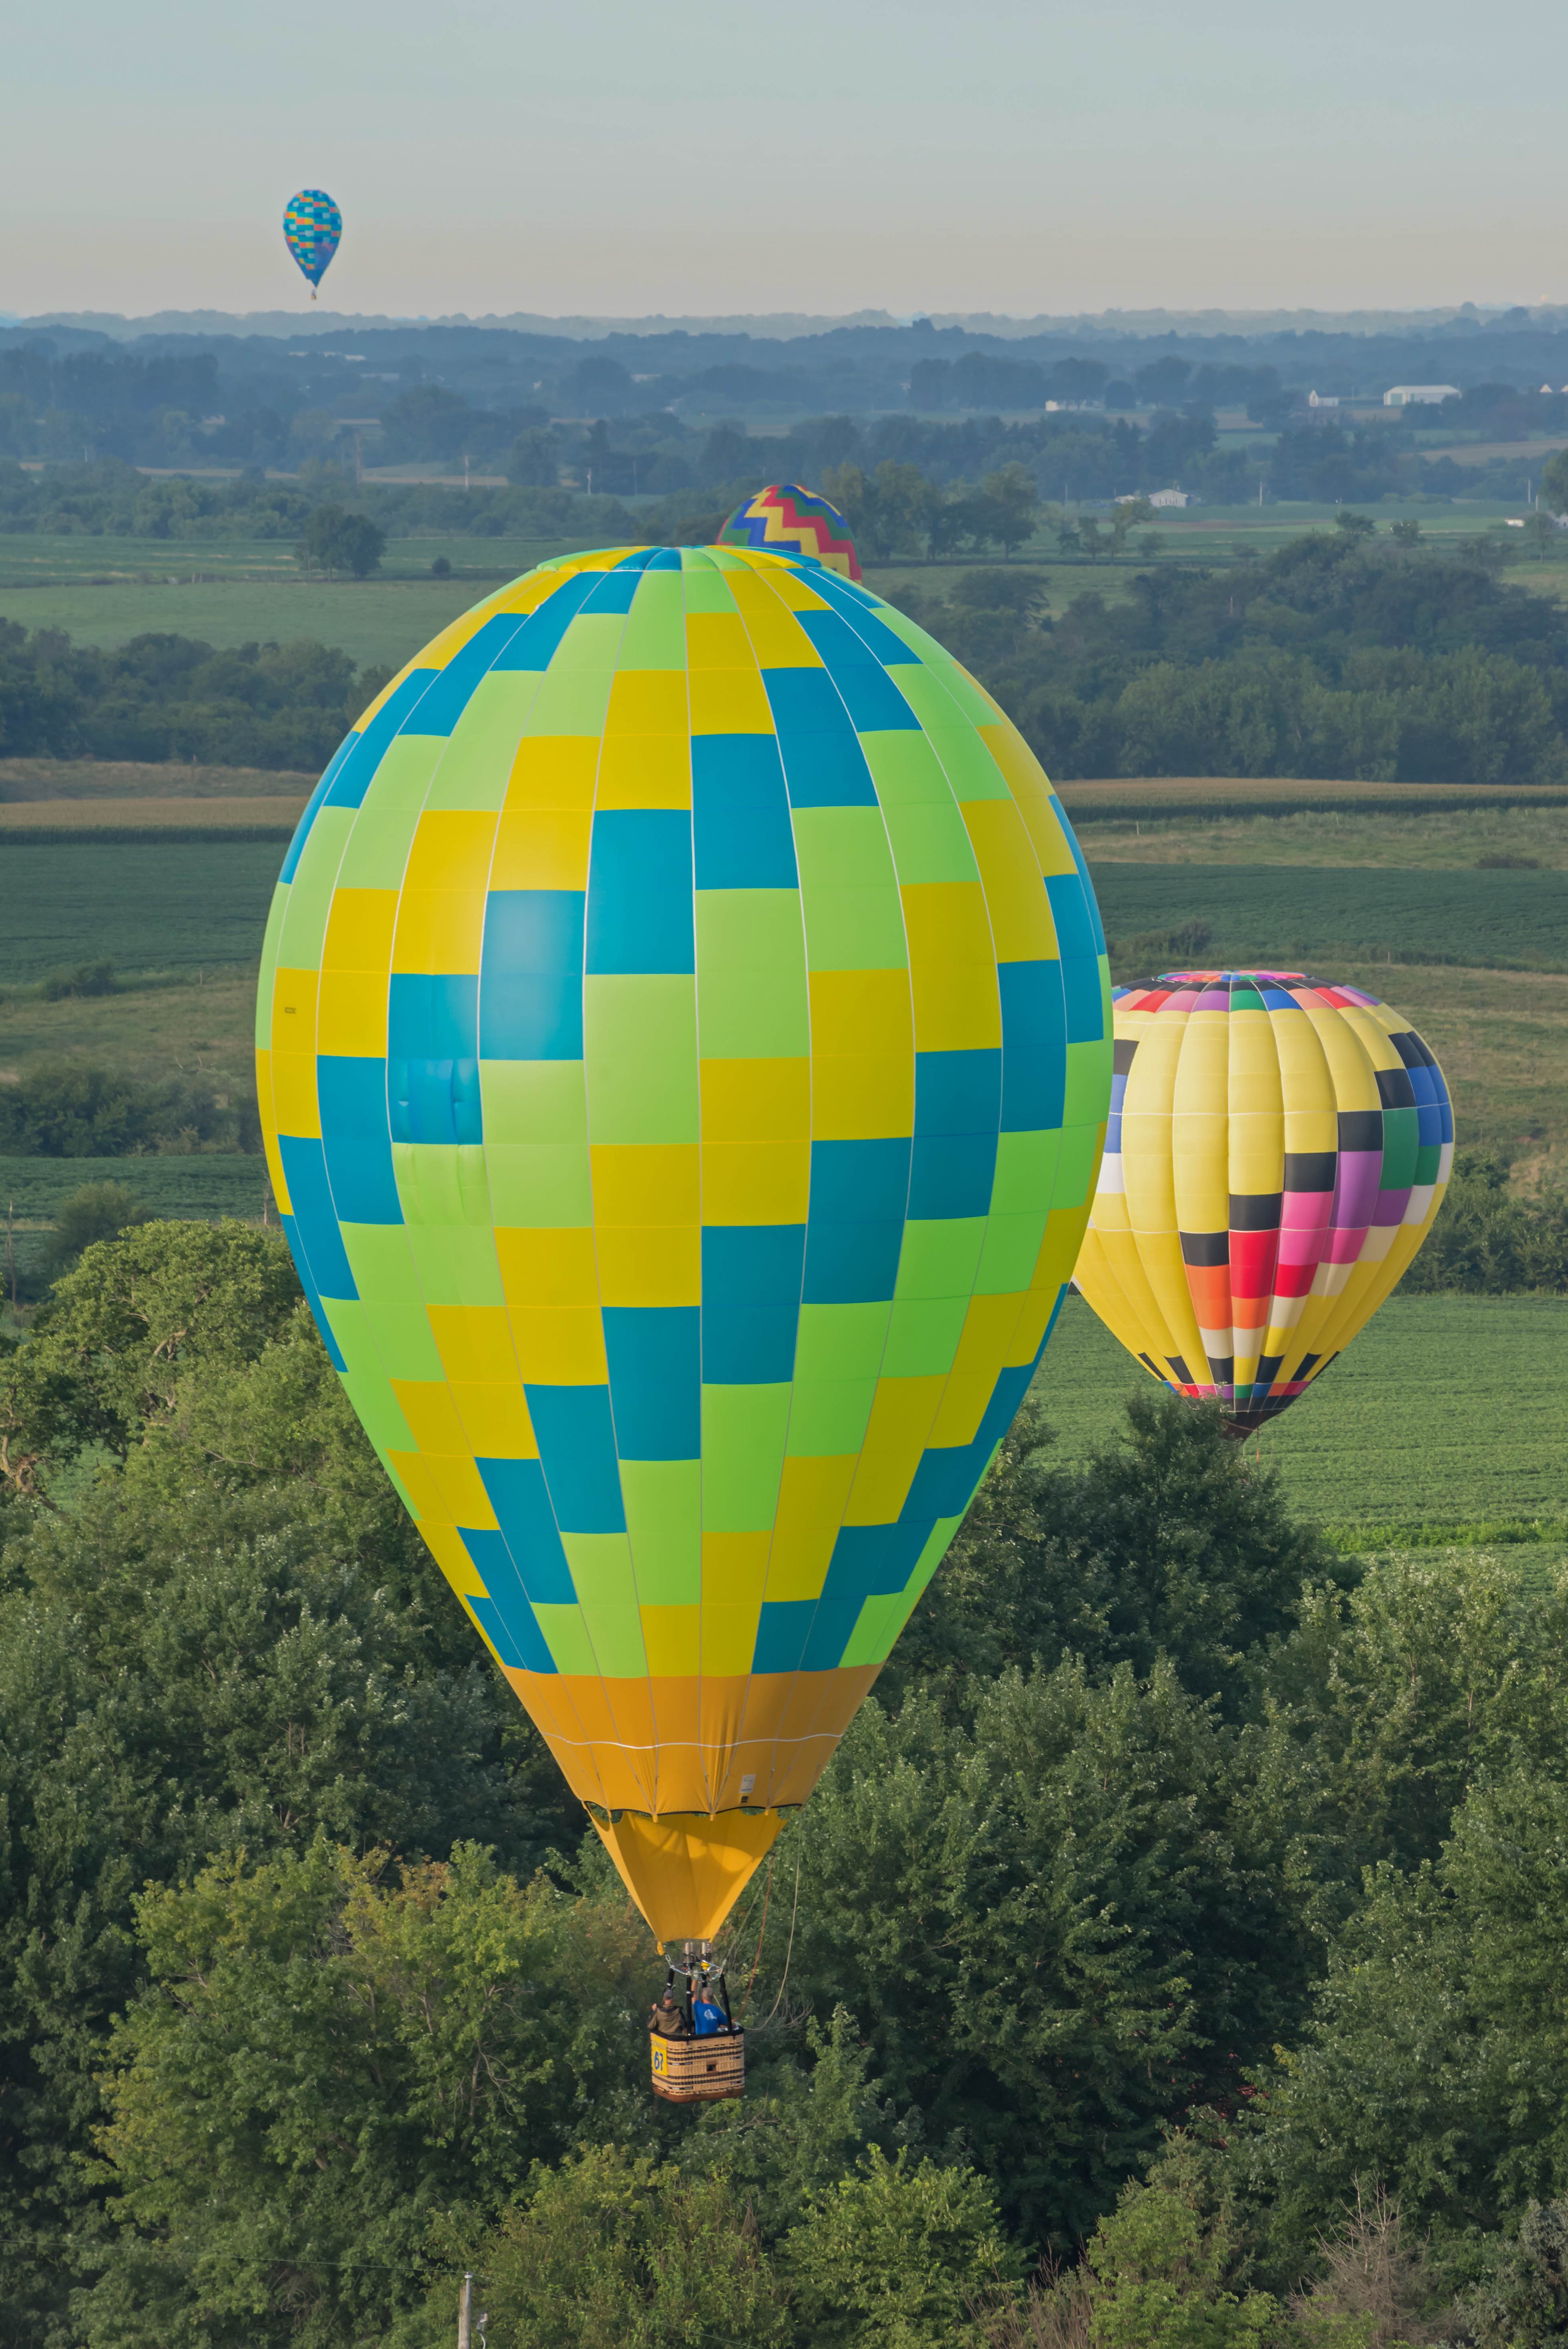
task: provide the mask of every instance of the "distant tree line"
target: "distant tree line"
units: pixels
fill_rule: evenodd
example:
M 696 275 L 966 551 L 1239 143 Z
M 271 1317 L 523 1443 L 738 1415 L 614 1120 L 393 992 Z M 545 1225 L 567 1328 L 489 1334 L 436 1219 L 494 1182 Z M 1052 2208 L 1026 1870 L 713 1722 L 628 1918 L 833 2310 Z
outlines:
M 1463 388 L 1462 406 L 1444 421 L 1491 440 L 1562 429 L 1568 336 L 1523 317 L 1486 327 L 1470 319 L 1429 336 L 1184 334 L 998 335 L 918 320 L 910 327 L 843 327 L 790 336 L 676 332 L 581 337 L 448 325 L 302 332 L 293 344 L 265 336 L 182 334 L 122 341 L 77 327 L 0 329 L 0 453 L 55 460 L 108 454 L 150 465 L 192 460 L 291 466 L 342 429 L 375 424 L 389 461 L 469 460 L 492 466 L 522 431 L 552 417 L 583 421 L 745 414 L 772 421 L 797 416 L 1027 411 L 1047 401 L 1123 409 L 1245 409 L 1254 420 L 1275 429 L 1315 388 L 1327 396 L 1377 396 L 1393 380 L 1454 381 Z M 1413 433 L 1434 420 L 1428 410 L 1407 427 Z
M 0 1089 L 0 1157 L 69 1158 L 129 1156 L 143 1153 L 184 1155 L 198 1152 L 258 1152 L 261 1143 L 253 1085 L 234 1092 L 220 1090 L 200 1074 L 150 1081 L 74 1058 L 40 1060 L 26 1065 Z
M 145 633 L 113 649 L 75 644 L 65 633 L 0 620 L 0 757 L 43 756 L 151 761 L 176 760 L 304 771 L 324 767 L 346 729 L 385 679 L 385 671 L 364 671 L 356 690 L 356 664 L 343 652 L 308 640 L 222 649 L 175 635 Z
M 1125 599 L 1111 605 L 1091 587 L 1055 619 L 1041 611 L 1037 580 L 1026 574 L 969 574 L 944 604 L 905 594 L 903 600 L 1003 700 L 1054 777 L 1160 775 L 1313 776 L 1504 784 L 1568 781 L 1568 621 L 1556 603 L 1500 582 L 1483 546 L 1466 561 L 1347 530 L 1315 533 L 1265 559 L 1218 573 L 1159 568 L 1136 574 Z

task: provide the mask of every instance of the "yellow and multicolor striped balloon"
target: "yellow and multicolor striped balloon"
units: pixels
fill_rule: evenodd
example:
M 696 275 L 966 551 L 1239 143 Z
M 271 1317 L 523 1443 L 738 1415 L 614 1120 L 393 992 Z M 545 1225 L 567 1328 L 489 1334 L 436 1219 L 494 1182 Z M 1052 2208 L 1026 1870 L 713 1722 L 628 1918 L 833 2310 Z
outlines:
M 790 1806 L 803 1802 L 949 1543 L 1038 1361 L 1088 1214 L 1110 1085 L 1109 979 L 1094 898 L 1068 824 L 1023 740 L 963 669 L 894 609 L 813 561 L 748 549 L 632 550 L 549 563 L 457 621 L 374 702 L 321 780 L 286 859 L 267 936 L 258 1012 L 259 1085 L 273 1181 L 310 1304 L 358 1414 L 423 1536 L 662 1936 L 710 1937 Z
M 1179 972 L 1117 989 L 1114 999 L 1115 1071 L 1110 1124 L 1089 1228 L 1076 1268 L 1076 1283 L 1106 1324 L 1152 1375 L 1194 1400 L 1219 1400 L 1232 1431 L 1243 1433 L 1284 1410 L 1340 1352 L 1389 1293 L 1417 1252 L 1441 1203 L 1452 1158 L 1453 1112 L 1434 1056 L 1406 1021 L 1367 993 L 1292 972 Z

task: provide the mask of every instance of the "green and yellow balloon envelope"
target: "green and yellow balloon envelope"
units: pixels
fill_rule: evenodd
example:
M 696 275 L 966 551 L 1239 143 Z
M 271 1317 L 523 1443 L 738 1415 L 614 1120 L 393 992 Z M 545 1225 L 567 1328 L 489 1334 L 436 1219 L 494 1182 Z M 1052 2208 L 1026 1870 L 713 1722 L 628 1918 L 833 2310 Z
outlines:
M 940 1558 L 1029 1381 L 1077 1254 L 1095 1185 L 1111 1080 L 1109 981 L 1094 896 L 1068 822 L 1023 740 L 964 670 L 893 608 L 810 559 L 748 549 L 597 552 L 543 565 L 455 622 L 370 706 L 319 783 L 287 855 L 267 932 L 258 1015 L 260 1092 L 273 1179 L 301 1279 L 356 1409 L 428 1544 L 601 1832 L 659 1937 L 711 1937 L 791 1806 L 803 1803 Z

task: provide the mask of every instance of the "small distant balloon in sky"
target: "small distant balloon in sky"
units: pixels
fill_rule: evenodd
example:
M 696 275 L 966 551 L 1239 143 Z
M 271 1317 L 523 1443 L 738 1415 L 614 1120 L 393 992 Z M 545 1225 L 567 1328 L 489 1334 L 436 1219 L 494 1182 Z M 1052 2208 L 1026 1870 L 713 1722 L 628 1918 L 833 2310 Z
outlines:
M 316 299 L 316 287 L 337 250 L 342 233 L 342 215 L 335 201 L 324 190 L 302 190 L 290 200 L 284 214 L 284 232 L 288 249 L 312 287 L 311 299 Z

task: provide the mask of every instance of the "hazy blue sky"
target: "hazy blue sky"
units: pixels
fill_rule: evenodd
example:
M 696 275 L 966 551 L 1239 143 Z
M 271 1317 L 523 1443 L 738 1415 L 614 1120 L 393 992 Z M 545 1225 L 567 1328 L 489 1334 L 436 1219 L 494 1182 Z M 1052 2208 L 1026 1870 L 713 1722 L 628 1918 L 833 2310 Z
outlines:
M 1418 305 L 1455 300 L 1568 300 L 1567 10 L 1559 0 L 1093 0 L 1070 11 L 1033 0 L 572 0 L 547 9 L 519 0 L 331 0 L 281 8 L 225 0 L 57 0 L 9 16 L 4 47 L 0 309 L 279 308 L 306 298 L 279 235 L 284 202 L 301 184 L 329 189 L 348 223 L 322 298 L 345 310 L 410 313 L 992 309 L 1020 313 L 1169 305 Z

